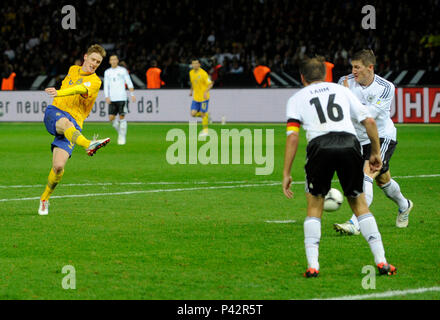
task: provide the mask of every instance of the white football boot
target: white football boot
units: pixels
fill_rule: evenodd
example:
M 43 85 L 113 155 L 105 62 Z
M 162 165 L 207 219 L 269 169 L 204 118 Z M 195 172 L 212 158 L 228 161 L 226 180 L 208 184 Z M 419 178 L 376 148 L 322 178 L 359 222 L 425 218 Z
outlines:
M 89 146 L 86 150 L 86 151 L 89 156 L 93 156 L 96 152 L 98 150 L 106 145 L 110 142 L 110 138 L 107 138 L 98 140 L 93 139 L 91 142 Z
M 401 228 L 406 228 L 408 225 L 409 214 L 413 207 L 413 202 L 410 200 L 408 200 L 408 209 L 402 212 L 399 211 L 398 215 L 396 219 L 396 227 Z
M 48 215 L 49 201 L 47 200 L 40 200 L 40 204 L 38 212 L 39 215 Z
M 199 133 L 199 137 L 204 137 L 209 135 L 209 133 L 208 129 L 204 129 Z
M 354 225 L 354 224 L 349 221 L 346 222 L 341 224 L 334 223 L 334 229 L 342 234 L 353 235 L 359 235 L 360 233 L 360 232 Z

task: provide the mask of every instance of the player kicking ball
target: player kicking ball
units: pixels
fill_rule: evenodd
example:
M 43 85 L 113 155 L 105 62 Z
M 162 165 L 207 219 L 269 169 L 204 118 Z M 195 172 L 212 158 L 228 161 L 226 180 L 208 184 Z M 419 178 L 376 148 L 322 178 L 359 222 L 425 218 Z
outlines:
M 365 163 L 364 170 L 365 175 L 364 186 L 364 191 L 368 207 L 373 202 L 373 180 L 380 187 L 386 196 L 398 205 L 398 213 L 396 219 L 396 227 L 405 229 L 408 225 L 409 215 L 414 206 L 412 201 L 406 198 L 402 193 L 399 184 L 391 177 L 390 170 L 390 161 L 397 145 L 397 130 L 390 116 L 391 106 L 395 93 L 395 88 L 392 83 L 374 73 L 374 67 L 376 63 L 376 58 L 372 50 L 365 49 L 359 51 L 354 54 L 351 60 L 352 68 L 352 74 L 340 78 L 338 83 L 348 88 L 361 102 L 375 120 L 378 128 L 383 166 L 381 170 L 373 173 L 369 169 L 368 160 L 371 148 L 370 142 L 363 126 L 354 121 L 354 127 L 360 142 Z M 353 235 L 359 235 L 359 224 L 355 214 L 347 222 L 334 224 L 334 229 L 342 234 Z
M 60 181 L 64 173 L 64 168 L 76 144 L 85 149 L 87 155 L 92 156 L 101 148 L 110 142 L 109 138 L 98 140 L 89 140 L 81 134 L 84 121 L 88 116 L 94 104 L 101 86 L 101 81 L 95 72 L 101 63 L 106 54 L 105 49 L 96 44 L 88 48 L 87 52 L 84 56 L 84 62 L 82 66 L 75 65 L 70 67 L 68 74 L 64 79 L 60 91 L 53 88 L 48 88 L 44 91 L 49 95 L 54 98 L 53 103 L 46 108 L 44 118 L 44 122 L 47 130 L 50 134 L 55 136 L 54 140 L 51 145 L 51 149 L 53 154 L 52 167 L 49 174 L 47 186 L 40 199 L 39 215 L 47 215 L 49 207 L 49 199 L 55 188 Z
M 290 188 L 292 182 L 291 169 L 297 151 L 299 139 L 299 128 L 301 124 L 306 131 L 307 144 L 307 161 L 305 166 L 306 180 L 307 216 L 304 223 L 305 248 L 308 265 L 304 277 L 318 277 L 320 266 L 318 260 L 321 235 L 321 218 L 323 210 L 324 198 L 330 189 L 333 176 L 336 172 L 345 195 L 350 206 L 359 221 L 360 231 L 370 246 L 378 270 L 381 275 L 392 275 L 396 273 L 397 269 L 387 262 L 381 236 L 375 219 L 367 205 L 363 191 L 363 184 L 364 176 L 361 149 L 351 118 L 355 119 L 363 125 L 371 142 L 371 151 L 369 159 L 370 171 L 375 172 L 380 170 L 382 166 L 377 128 L 376 123 L 359 101 L 349 89 L 333 83 L 324 82 L 326 70 L 323 58 L 318 57 L 304 61 L 300 66 L 301 80 L 305 87 L 299 91 L 288 100 L 287 107 L 287 136 L 285 153 L 283 177 L 283 192 L 287 198 L 292 198 L 293 194 Z

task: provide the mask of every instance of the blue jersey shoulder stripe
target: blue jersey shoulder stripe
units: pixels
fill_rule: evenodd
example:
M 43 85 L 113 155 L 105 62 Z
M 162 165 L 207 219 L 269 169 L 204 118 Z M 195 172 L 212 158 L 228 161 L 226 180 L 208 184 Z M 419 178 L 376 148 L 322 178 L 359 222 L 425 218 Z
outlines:
M 380 98 L 386 98 L 390 92 L 391 88 L 391 85 L 383 80 L 376 77 L 375 80 L 378 84 L 384 87 L 386 87 L 385 88 Z
M 387 82 L 381 79 L 377 78 L 375 78 L 375 81 L 380 84 L 384 86 L 390 87 L 390 84 Z
M 344 76 L 340 77 L 339 81 L 338 79 L 338 84 L 342 84 L 346 76 L 347 76 L 348 80 L 350 80 L 354 78 L 354 75 L 352 74 L 351 74 Z
M 388 94 L 390 89 L 388 85 L 387 87 L 385 84 L 380 83 L 377 81 L 375 81 L 379 84 L 384 87 L 384 88 L 383 92 L 379 98 L 385 98 Z

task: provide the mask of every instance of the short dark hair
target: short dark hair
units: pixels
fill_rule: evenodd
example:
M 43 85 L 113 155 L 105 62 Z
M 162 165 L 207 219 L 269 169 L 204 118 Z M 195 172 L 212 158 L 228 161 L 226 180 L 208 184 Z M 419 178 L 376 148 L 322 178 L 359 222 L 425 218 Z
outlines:
M 326 75 L 325 59 L 321 56 L 316 56 L 313 58 L 306 58 L 301 61 L 299 71 L 303 76 L 306 82 L 310 83 L 314 81 L 324 80 Z
M 352 61 L 355 60 L 361 61 L 364 66 L 368 66 L 372 64 L 374 66 L 376 63 L 376 58 L 373 51 L 370 49 L 364 49 L 357 52 L 353 55 L 351 59 Z

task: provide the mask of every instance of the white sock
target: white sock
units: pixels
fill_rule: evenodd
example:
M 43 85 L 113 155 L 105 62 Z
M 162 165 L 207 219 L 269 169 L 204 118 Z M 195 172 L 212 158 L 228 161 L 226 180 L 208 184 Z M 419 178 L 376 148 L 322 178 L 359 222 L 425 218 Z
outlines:
M 127 120 L 123 119 L 119 121 L 120 125 L 119 123 L 119 134 L 125 138 L 127 131 Z
M 391 179 L 389 182 L 381 187 L 387 197 L 394 201 L 399 207 L 399 211 L 402 212 L 408 209 L 408 201 L 402 194 L 399 187 L 398 183 Z
M 119 133 L 119 129 L 120 125 L 119 120 L 120 119 L 116 118 L 112 121 L 112 124 L 116 131 Z
M 354 213 L 349 221 L 352 222 L 356 229 L 358 230 L 360 229 L 358 220 L 355 214 Z
M 376 265 L 380 263 L 386 263 L 385 254 L 380 232 L 379 232 L 376 221 L 374 217 L 371 213 L 367 213 L 362 215 L 358 217 L 359 224 L 361 233 L 369 244 L 371 250 L 373 254 Z
M 321 234 L 321 219 L 313 217 L 306 217 L 304 224 L 305 248 L 308 265 L 309 268 L 314 268 L 319 271 L 319 264 L 318 260 L 319 252 L 319 245 Z
M 368 207 L 370 207 L 373 200 L 373 179 L 367 175 L 365 175 L 364 178 L 364 183 L 363 185 L 365 197 L 367 204 Z

